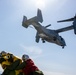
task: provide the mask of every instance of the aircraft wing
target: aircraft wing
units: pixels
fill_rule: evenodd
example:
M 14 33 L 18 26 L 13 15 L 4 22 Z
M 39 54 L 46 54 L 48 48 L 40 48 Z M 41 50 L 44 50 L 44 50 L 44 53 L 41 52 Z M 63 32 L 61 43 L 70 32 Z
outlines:
M 71 26 L 65 27 L 60 29 L 54 30 L 58 33 L 63 32 L 74 29 L 73 25 Z
M 72 21 L 73 19 L 73 25 L 63 28 L 56 30 L 57 33 L 67 31 L 73 29 L 74 29 L 74 34 L 76 34 L 76 15 L 75 17 L 70 19 L 71 20 L 68 19 L 67 21 Z M 61 21 L 59 22 L 63 22 L 65 21 Z

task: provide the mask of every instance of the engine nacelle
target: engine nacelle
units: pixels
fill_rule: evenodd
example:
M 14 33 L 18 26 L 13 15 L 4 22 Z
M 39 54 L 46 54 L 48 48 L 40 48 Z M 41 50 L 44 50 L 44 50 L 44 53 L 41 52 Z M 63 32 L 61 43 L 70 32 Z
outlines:
M 76 35 L 76 20 L 75 18 L 73 24 L 74 32 Z

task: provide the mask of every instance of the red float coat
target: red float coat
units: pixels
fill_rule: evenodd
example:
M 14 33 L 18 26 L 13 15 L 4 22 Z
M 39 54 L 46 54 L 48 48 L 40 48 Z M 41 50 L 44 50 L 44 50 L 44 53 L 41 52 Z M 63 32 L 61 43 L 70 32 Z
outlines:
M 29 58 L 26 62 L 25 60 L 26 65 L 24 69 L 23 70 L 24 74 L 27 75 L 31 75 L 29 74 L 35 71 L 38 71 L 39 69 L 35 66 L 34 62 L 30 59 Z

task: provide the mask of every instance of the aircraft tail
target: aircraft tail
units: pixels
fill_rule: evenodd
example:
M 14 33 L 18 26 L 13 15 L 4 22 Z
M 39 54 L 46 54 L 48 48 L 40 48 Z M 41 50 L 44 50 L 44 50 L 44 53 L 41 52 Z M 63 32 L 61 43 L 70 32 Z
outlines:
M 38 9 L 37 14 L 38 15 L 34 17 L 27 20 L 27 17 L 25 16 L 23 16 L 22 26 L 26 27 L 26 29 L 29 25 L 33 24 L 32 25 L 35 23 L 40 22 L 42 23 L 43 21 L 42 14 L 40 9 Z

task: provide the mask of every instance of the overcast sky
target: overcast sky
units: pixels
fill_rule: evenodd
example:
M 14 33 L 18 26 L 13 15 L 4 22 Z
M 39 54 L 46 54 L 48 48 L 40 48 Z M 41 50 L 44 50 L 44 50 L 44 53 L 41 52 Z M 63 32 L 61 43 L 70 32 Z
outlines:
M 37 9 L 40 8 L 42 12 L 43 16 L 43 21 L 42 25 L 45 26 L 49 24 L 51 24 L 52 25 L 48 28 L 51 29 L 56 29 L 61 28 L 72 25 L 72 22 L 64 23 L 57 23 L 58 20 L 60 20 L 69 18 L 74 17 L 75 13 L 76 15 L 76 0 L 0 0 L 0 51 L 4 50 L 5 51 L 10 52 L 17 56 L 21 58 L 21 57 L 24 53 L 29 55 L 33 60 L 38 67 L 39 69 L 43 71 L 45 75 L 76 75 L 76 35 L 74 35 L 74 31 L 72 30 L 65 32 L 59 34 L 65 39 L 67 46 L 63 49 L 59 46 L 55 44 L 49 43 L 47 42 L 43 44 L 41 41 L 38 43 L 35 42 L 36 30 L 33 28 L 28 27 L 27 29 L 22 26 L 22 23 L 23 15 L 27 16 L 28 19 L 37 15 Z M 1 73 L 3 71 L 1 67 L 0 68 Z

